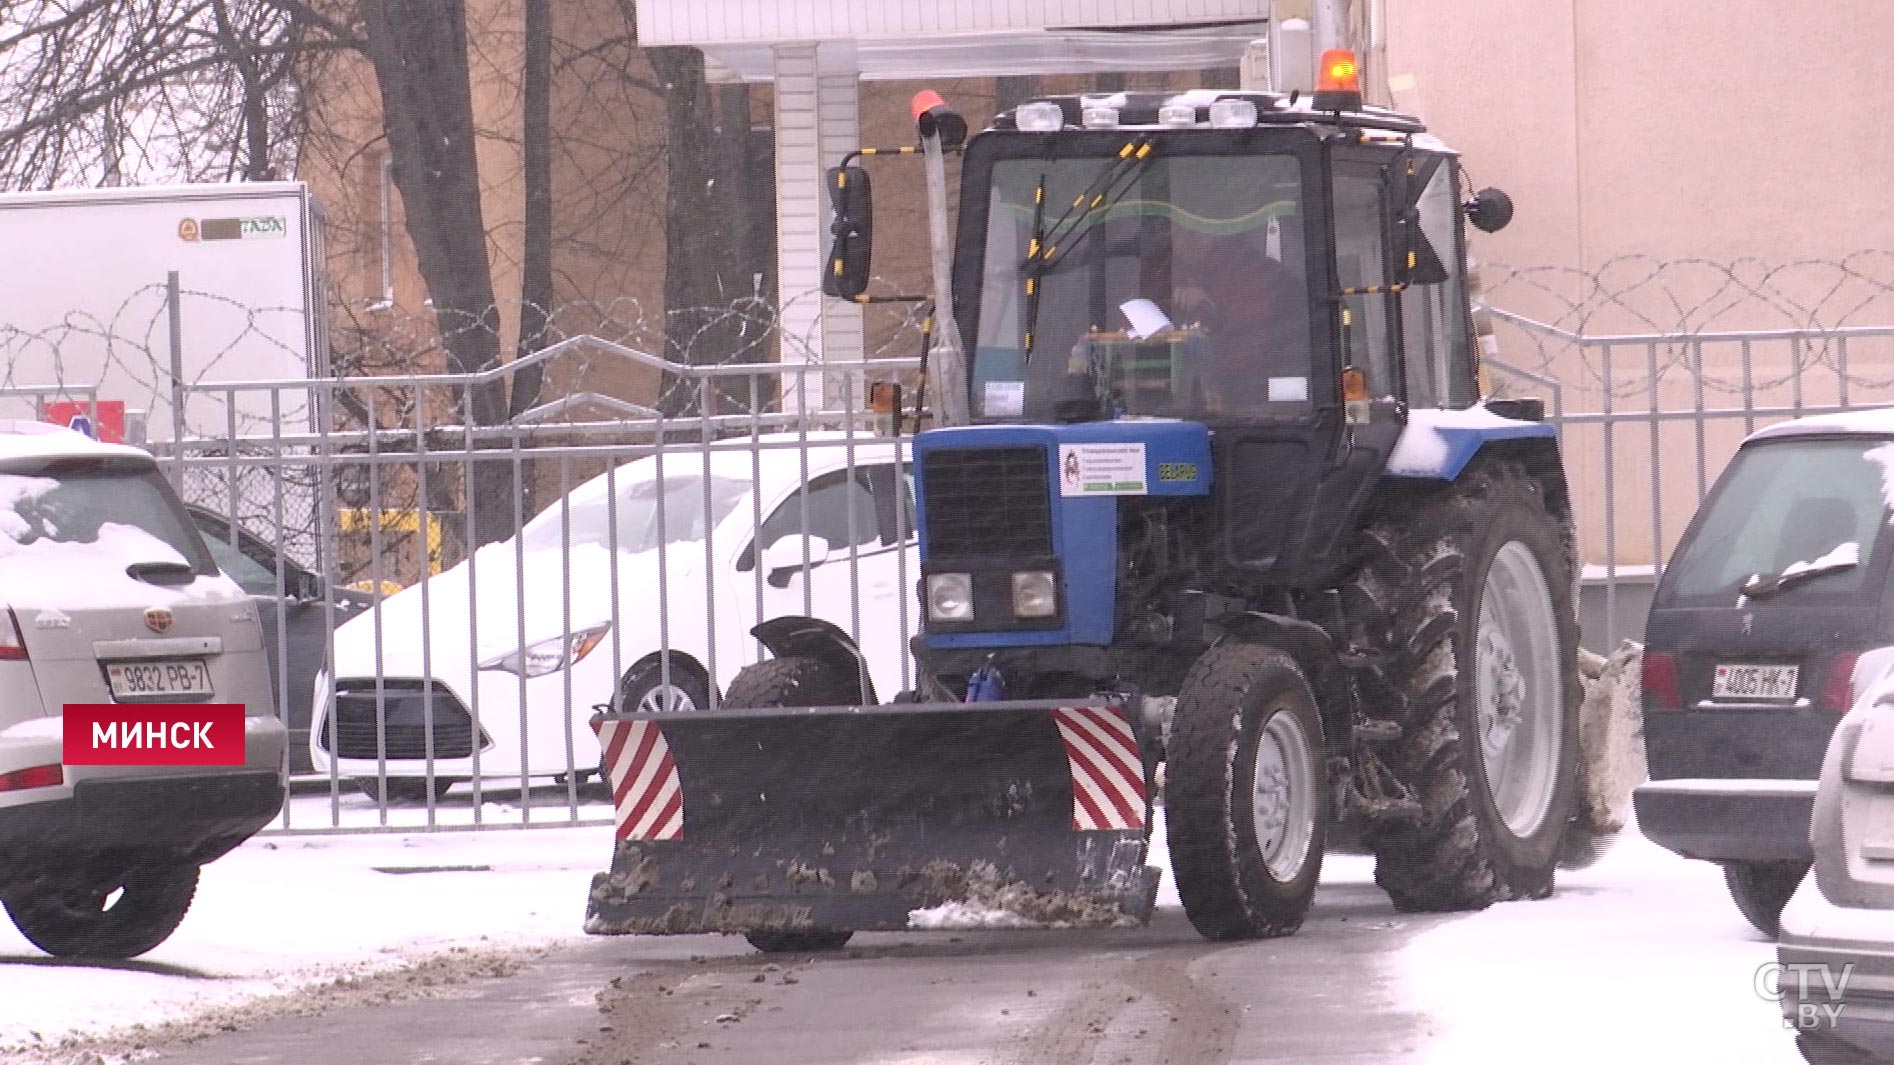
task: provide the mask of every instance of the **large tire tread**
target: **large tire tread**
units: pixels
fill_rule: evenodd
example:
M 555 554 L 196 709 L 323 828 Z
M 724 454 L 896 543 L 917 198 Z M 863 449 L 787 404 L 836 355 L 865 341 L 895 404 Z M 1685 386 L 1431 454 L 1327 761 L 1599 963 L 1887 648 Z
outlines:
M 1496 462 L 1469 471 L 1451 491 L 1419 500 L 1407 513 L 1372 524 L 1361 539 L 1361 566 L 1343 590 L 1352 650 L 1382 664 L 1354 673 L 1364 714 L 1400 725 L 1401 735 L 1375 751 L 1420 804 L 1418 822 L 1368 825 L 1363 837 L 1376 857 L 1376 880 L 1402 912 L 1477 910 L 1498 901 L 1548 896 L 1576 793 L 1576 728 L 1581 690 L 1576 663 L 1577 634 L 1570 576 L 1577 566 L 1569 526 L 1548 505 L 1541 485 L 1516 464 Z M 1548 815 L 1531 837 L 1517 838 L 1500 820 L 1486 789 L 1480 749 L 1461 732 L 1475 720 L 1470 693 L 1464 691 L 1461 646 L 1471 647 L 1484 568 L 1507 540 L 1520 540 L 1541 564 L 1557 623 L 1561 686 L 1560 752 Z M 1495 526 L 1518 532 L 1501 540 Z

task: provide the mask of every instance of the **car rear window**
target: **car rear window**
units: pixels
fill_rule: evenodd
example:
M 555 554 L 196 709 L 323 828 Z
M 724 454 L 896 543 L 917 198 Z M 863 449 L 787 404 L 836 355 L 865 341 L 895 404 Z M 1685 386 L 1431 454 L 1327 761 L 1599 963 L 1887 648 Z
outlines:
M 216 567 L 183 508 L 156 469 L 147 462 L 107 459 L 63 459 L 29 467 L 11 466 L 0 472 L 0 537 L 23 548 L 39 543 L 90 544 L 112 534 L 111 526 L 129 527 L 150 535 L 175 551 L 199 574 L 215 574 Z
M 1860 593 L 1881 558 L 1887 522 L 1882 462 L 1868 454 L 1890 443 L 1880 438 L 1829 438 L 1768 441 L 1743 448 L 1717 483 L 1667 570 L 1661 595 L 1690 599 L 1713 597 L 1733 601 L 1750 577 L 1780 574 L 1794 566 L 1847 557 L 1851 543 L 1860 563 L 1788 586 L 1778 596 L 1787 602 Z

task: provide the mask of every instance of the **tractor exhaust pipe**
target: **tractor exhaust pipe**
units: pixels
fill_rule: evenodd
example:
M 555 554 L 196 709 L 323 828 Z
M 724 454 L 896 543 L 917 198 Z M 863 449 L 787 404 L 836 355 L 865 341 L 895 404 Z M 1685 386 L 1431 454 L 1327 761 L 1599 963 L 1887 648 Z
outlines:
M 964 119 L 946 106 L 939 94 L 929 89 L 914 96 L 912 109 L 920 136 L 926 171 L 928 214 L 934 281 L 933 343 L 928 354 L 928 375 L 933 381 L 935 425 L 956 426 L 970 423 L 969 394 L 966 360 L 953 310 L 952 291 L 952 252 L 947 205 L 945 154 L 962 146 L 967 133 Z

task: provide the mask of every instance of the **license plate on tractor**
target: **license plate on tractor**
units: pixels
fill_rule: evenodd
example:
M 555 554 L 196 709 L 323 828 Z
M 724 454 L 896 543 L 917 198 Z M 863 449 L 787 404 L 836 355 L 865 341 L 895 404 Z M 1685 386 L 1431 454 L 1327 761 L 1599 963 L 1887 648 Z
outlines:
M 1715 667 L 1712 696 L 1717 699 L 1772 700 L 1790 701 L 1795 698 L 1800 667 L 1792 665 L 1720 664 Z
M 114 698 L 124 700 L 144 700 L 175 697 L 207 697 L 213 694 L 211 675 L 206 660 L 199 658 L 158 661 L 107 663 L 105 670 Z

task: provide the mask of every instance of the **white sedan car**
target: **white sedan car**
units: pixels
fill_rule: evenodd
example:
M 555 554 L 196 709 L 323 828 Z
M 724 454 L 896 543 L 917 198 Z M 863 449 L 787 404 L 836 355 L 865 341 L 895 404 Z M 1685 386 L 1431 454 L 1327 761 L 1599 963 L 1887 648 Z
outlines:
M 762 437 L 707 454 L 690 448 L 627 463 L 576 488 L 526 524 L 515 539 L 484 547 L 455 567 L 396 594 L 336 629 L 333 680 L 318 678 L 310 745 L 315 771 L 350 778 L 375 797 L 385 774 L 389 799 L 423 801 L 430 777 L 437 797 L 459 779 L 511 780 L 594 772 L 600 752 L 587 720 L 600 703 L 673 712 L 705 707 L 744 667 L 768 654 L 749 633 L 763 619 L 807 616 L 829 621 L 856 640 L 881 699 L 910 686 L 907 637 L 919 622 L 911 590 L 919 576 L 910 479 L 895 442 L 884 438 L 825 433 Z

